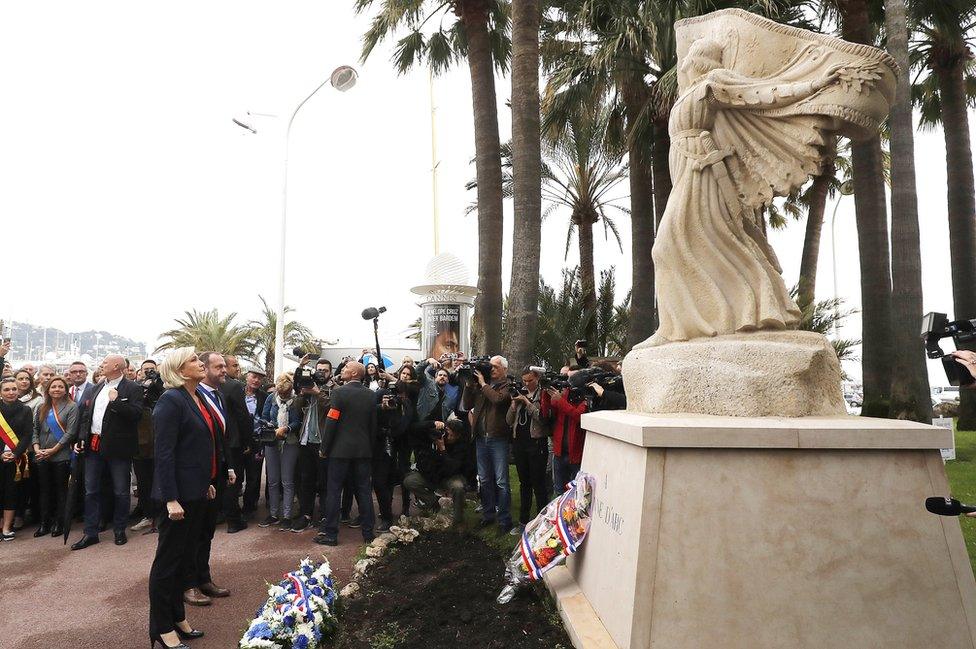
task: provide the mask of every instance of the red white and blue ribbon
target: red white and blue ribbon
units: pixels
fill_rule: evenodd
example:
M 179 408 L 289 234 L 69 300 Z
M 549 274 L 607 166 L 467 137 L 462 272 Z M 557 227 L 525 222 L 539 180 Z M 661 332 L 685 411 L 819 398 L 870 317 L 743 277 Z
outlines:
M 563 509 L 567 506 L 567 502 L 571 498 L 575 500 L 576 492 L 576 487 L 575 485 L 560 498 L 558 508 L 556 519 L 556 530 L 563 545 L 563 554 L 568 555 L 576 552 L 578 546 L 569 529 L 563 516 Z
M 541 578 L 543 573 L 542 567 L 537 562 L 529 541 L 529 537 L 527 532 L 523 531 L 520 544 L 520 548 L 524 563 L 528 571 L 530 579 L 537 580 Z

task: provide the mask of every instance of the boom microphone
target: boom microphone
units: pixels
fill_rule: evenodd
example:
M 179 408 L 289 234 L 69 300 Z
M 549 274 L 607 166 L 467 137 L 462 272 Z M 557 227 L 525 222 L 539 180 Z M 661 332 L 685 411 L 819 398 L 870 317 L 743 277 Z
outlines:
M 369 307 L 362 311 L 361 315 L 364 320 L 369 320 L 378 318 L 380 314 L 385 313 L 387 309 L 384 307 L 379 307 L 378 309 L 373 307 Z
M 954 498 L 942 497 L 928 497 L 925 502 L 926 509 L 931 513 L 943 516 L 957 516 L 968 513 L 976 512 L 976 506 L 964 504 Z

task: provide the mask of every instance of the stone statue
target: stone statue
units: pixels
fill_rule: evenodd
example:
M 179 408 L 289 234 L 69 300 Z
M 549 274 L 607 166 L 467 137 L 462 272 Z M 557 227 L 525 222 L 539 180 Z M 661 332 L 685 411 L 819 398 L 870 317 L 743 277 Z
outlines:
M 678 96 L 670 116 L 670 165 L 673 187 L 653 249 L 660 327 L 653 337 L 634 348 L 624 365 L 631 407 L 646 412 L 693 412 L 729 415 L 772 415 L 843 414 L 839 364 L 828 342 L 820 335 L 796 331 L 801 316 L 781 277 L 782 269 L 764 234 L 763 210 L 775 196 L 785 196 L 819 172 L 822 156 L 838 133 L 860 140 L 876 132 L 894 97 L 897 66 L 882 50 L 779 24 L 741 10 L 729 9 L 675 23 L 679 57 Z M 769 400 L 770 389 L 786 390 L 781 400 Z M 701 372 L 699 380 L 689 384 L 688 372 Z

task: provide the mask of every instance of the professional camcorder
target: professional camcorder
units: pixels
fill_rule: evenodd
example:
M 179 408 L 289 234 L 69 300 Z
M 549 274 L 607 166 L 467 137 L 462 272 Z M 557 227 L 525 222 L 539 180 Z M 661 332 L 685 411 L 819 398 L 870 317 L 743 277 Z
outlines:
M 510 376 L 509 379 L 509 391 L 511 398 L 515 398 L 519 396 L 528 396 L 528 389 L 524 387 L 524 383 L 520 380 Z
M 156 403 L 166 388 L 157 370 L 146 368 L 144 371 L 144 379 L 140 382 L 143 388 L 143 407 L 149 410 L 154 409 Z
M 923 316 L 922 330 L 921 334 L 926 347 L 927 356 L 931 359 L 941 358 L 948 379 L 951 386 L 967 386 L 973 384 L 976 380 L 965 367 L 956 361 L 954 357 L 945 355 L 938 342 L 943 338 L 952 337 L 957 349 L 962 345 L 970 344 L 976 342 L 976 320 L 966 320 L 948 321 L 947 314 L 931 312 Z
M 309 367 L 301 364 L 295 371 L 294 378 L 294 387 L 298 391 L 304 388 L 311 388 L 315 386 L 322 388 L 327 386 L 332 378 L 331 374 L 321 371 L 316 371 Z M 321 357 L 321 352 L 310 352 L 307 347 L 296 347 L 293 351 L 294 355 L 303 358 L 307 357 L 311 360 L 318 361 Z
M 484 378 L 486 382 L 491 383 L 491 369 L 490 356 L 477 356 L 469 359 L 457 368 L 458 377 L 463 381 L 469 382 L 475 380 L 475 372 L 480 373 Z
M 276 426 L 272 423 L 261 418 L 256 418 L 257 428 L 257 441 L 262 444 L 269 444 L 277 441 L 276 432 Z

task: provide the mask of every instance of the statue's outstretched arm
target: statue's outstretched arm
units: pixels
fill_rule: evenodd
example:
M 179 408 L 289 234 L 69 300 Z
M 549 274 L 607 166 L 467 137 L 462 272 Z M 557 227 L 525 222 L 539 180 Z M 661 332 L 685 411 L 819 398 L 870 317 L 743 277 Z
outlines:
M 767 109 L 780 108 L 809 98 L 828 86 L 841 80 L 843 69 L 839 66 L 833 66 L 821 77 L 809 80 L 786 82 L 773 79 L 754 79 L 740 75 L 729 70 L 714 70 L 706 76 L 707 96 L 709 101 L 721 108 L 732 108 Z

